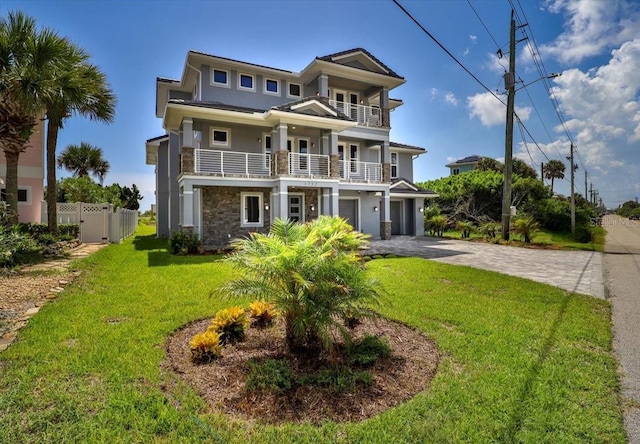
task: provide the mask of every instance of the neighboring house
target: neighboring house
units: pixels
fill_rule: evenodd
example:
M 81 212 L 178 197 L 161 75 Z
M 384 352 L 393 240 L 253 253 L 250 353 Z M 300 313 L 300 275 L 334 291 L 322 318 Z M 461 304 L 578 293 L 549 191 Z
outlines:
M 446 167 L 450 168 L 450 175 L 456 175 L 465 172 L 471 171 L 475 168 L 477 164 L 484 156 L 472 155 L 467 157 L 466 157 L 445 165 Z
M 20 222 L 32 222 L 37 223 L 41 222 L 41 203 L 44 198 L 44 174 L 45 170 L 44 163 L 44 122 L 40 120 L 30 140 L 30 144 L 25 151 L 20 154 L 18 169 L 18 210 Z M 0 200 L 5 200 L 6 168 L 6 160 L 4 151 L 0 150 Z
M 168 236 L 175 230 L 195 230 L 206 247 L 218 248 L 228 245 L 229 240 L 255 231 L 267 232 L 274 218 L 287 218 L 303 222 L 321 215 L 339 215 L 347 219 L 355 228 L 376 238 L 388 239 L 392 235 L 423 235 L 423 198 L 437 196 L 413 185 L 413 158 L 426 152 L 423 148 L 390 142 L 390 111 L 401 105 L 403 101 L 389 98 L 389 92 L 406 81 L 367 51 L 359 48 L 313 59 L 301 72 L 288 71 L 192 51 L 188 52 L 181 80 L 158 78 L 156 84 L 156 114 L 167 134 L 146 140 L 146 163 L 156 166 L 157 235 Z

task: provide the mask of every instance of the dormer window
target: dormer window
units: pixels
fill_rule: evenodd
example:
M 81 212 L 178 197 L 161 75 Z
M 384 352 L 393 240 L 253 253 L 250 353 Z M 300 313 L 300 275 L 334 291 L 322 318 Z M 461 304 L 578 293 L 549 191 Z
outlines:
M 279 95 L 279 81 L 277 80 L 265 78 L 264 85 L 264 93 L 266 94 L 275 95 Z
M 300 98 L 301 96 L 301 85 L 296 83 L 289 83 L 288 86 L 288 97 L 293 98 Z
M 216 86 L 229 87 L 229 72 L 225 70 L 215 69 L 214 69 L 212 73 L 212 84 Z
M 238 89 L 243 90 L 255 92 L 255 79 L 253 75 L 245 74 L 240 73 L 238 76 Z

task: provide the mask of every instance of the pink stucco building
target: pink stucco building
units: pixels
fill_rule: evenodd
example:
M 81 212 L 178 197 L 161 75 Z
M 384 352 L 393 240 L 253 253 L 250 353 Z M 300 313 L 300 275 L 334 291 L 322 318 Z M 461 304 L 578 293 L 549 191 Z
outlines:
M 36 127 L 30 141 L 30 146 L 20 155 L 18 173 L 18 210 L 20 222 L 41 222 L 41 202 L 44 198 L 43 190 L 44 186 L 44 139 L 45 129 L 44 122 L 40 121 Z M 0 155 L 0 187 L 2 190 L 2 198 L 4 201 L 4 196 L 6 177 L 6 159 L 3 151 Z

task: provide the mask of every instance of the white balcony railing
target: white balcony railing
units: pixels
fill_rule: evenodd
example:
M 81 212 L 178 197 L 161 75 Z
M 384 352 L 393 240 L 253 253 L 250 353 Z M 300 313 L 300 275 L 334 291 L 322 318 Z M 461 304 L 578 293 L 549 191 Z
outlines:
M 348 103 L 346 102 L 340 102 L 333 100 L 329 100 L 330 105 L 337 109 L 361 125 L 372 127 L 382 127 L 382 113 L 380 108 L 376 107 Z
M 365 182 L 369 183 L 373 182 L 378 183 L 382 183 L 382 164 L 378 163 L 347 161 L 340 161 L 339 167 L 340 169 L 340 175 L 341 179 L 354 182 Z
M 289 174 L 296 176 L 325 177 L 329 177 L 329 156 L 323 155 L 309 154 L 289 153 L 288 159 L 289 161 Z
M 249 153 L 241 152 L 223 151 L 204 149 L 194 149 L 195 163 L 195 174 L 207 174 L 227 176 L 270 176 L 271 166 L 271 157 L 267 154 Z

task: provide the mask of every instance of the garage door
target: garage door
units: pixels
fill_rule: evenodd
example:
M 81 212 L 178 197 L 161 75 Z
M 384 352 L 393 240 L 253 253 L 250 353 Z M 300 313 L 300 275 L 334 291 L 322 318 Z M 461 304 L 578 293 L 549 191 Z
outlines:
M 339 202 L 339 216 L 345 219 L 356 229 L 359 229 L 357 209 L 358 205 L 357 204 L 358 201 L 354 199 L 340 199 Z

